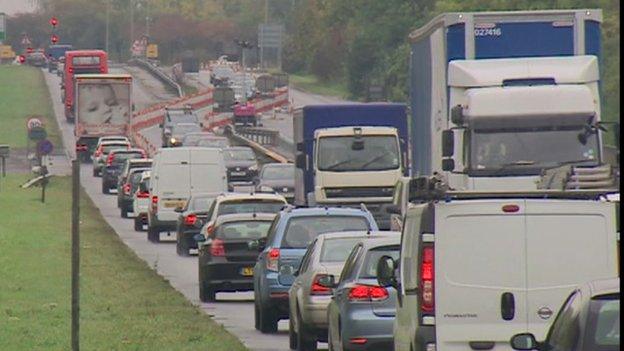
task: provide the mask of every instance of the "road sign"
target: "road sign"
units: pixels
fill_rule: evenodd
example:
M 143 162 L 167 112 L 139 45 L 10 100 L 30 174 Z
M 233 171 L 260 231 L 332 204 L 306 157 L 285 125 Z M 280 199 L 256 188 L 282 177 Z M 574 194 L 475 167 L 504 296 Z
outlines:
M 146 53 L 146 57 L 151 59 L 155 59 L 158 58 L 158 45 L 156 44 L 150 44 L 147 46 Z
M 28 132 L 28 138 L 35 141 L 39 141 L 44 139 L 47 137 L 47 133 L 45 129 L 41 126 L 37 126 L 39 127 L 35 127 L 31 128 Z
M 48 155 L 52 152 L 54 148 L 53 143 L 46 139 L 43 140 L 40 140 L 37 144 L 37 151 L 38 155 Z
M 260 24 L 259 28 L 258 43 L 259 47 L 268 48 L 281 48 L 284 29 L 283 25 L 276 25 Z
M 6 40 L 6 14 L 1 12 L 0 13 L 0 42 L 2 42 Z
M 22 38 L 21 43 L 23 46 L 27 46 L 31 45 L 31 41 L 30 40 L 26 34 L 24 34 Z
M 11 59 L 15 57 L 15 53 L 10 45 L 0 45 L 0 59 Z
M 40 119 L 35 117 L 32 117 L 27 120 L 27 126 L 28 130 L 30 130 L 35 127 L 42 127 L 43 125 L 42 121 Z

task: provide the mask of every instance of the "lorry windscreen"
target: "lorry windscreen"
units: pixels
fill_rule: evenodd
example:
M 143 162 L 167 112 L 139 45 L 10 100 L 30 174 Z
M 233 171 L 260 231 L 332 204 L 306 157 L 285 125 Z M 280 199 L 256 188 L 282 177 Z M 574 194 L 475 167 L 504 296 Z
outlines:
M 319 139 L 318 146 L 318 169 L 322 171 L 344 172 L 363 171 L 378 171 L 399 169 L 400 165 L 400 159 L 398 139 L 394 136 L 365 135 L 360 137 L 359 145 L 356 137 L 352 136 L 323 137 Z
M 536 129 L 516 130 L 473 130 L 469 138 L 470 151 L 469 174 L 477 176 L 532 175 L 539 175 L 542 169 L 554 167 L 563 163 L 576 163 L 589 166 L 598 165 L 600 158 L 598 144 L 598 138 L 596 134 L 590 134 L 585 144 L 580 142 L 579 135 L 585 131 L 581 125 L 577 127 L 553 127 Z

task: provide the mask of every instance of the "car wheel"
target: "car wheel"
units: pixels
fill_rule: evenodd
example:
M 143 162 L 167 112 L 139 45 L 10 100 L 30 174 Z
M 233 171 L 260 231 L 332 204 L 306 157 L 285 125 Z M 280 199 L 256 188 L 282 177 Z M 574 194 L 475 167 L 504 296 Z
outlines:
M 158 243 L 160 240 L 159 235 L 160 237 L 160 232 L 154 228 L 148 225 L 148 233 L 147 231 L 148 240 L 151 242 Z
M 102 193 L 105 194 L 110 194 L 110 189 L 107 184 L 106 185 L 103 181 L 102 186 Z
M 260 329 L 260 322 L 259 313 L 258 298 L 259 297 L 255 296 L 254 307 L 254 323 L 255 329 L 259 331 Z
M 276 316 L 274 311 L 261 305 L 259 307 L 259 328 L 260 332 L 265 334 L 272 333 L 277 333 L 278 320 Z
M 183 239 L 178 235 L 177 236 L 176 247 L 176 251 L 179 256 L 186 257 L 190 256 L 190 251 L 188 247 L 186 247 L 186 246 Z
M 94 168 L 92 173 L 93 177 L 97 177 L 98 176 L 97 172 L 98 171 Z
M 143 229 L 143 225 L 142 220 L 140 216 L 136 216 L 134 219 L 134 230 L 137 231 L 142 231 Z
M 127 209 L 126 209 L 122 207 L 120 211 L 121 213 L 121 217 L 124 218 L 128 218 L 128 213 Z
M 199 267 L 199 296 L 201 302 L 214 302 L 216 299 L 216 291 L 208 286 L 204 279 L 204 275 L 201 266 L 202 264 L 200 259 L 198 257 Z
M 297 344 L 297 337 L 296 332 L 295 332 L 292 318 L 290 318 L 289 321 L 289 346 L 291 350 L 296 350 L 298 345 Z
M 297 310 L 297 323 L 298 329 L 296 334 L 297 336 L 297 351 L 317 351 L 317 343 L 315 335 L 305 326 L 301 319 L 300 313 Z

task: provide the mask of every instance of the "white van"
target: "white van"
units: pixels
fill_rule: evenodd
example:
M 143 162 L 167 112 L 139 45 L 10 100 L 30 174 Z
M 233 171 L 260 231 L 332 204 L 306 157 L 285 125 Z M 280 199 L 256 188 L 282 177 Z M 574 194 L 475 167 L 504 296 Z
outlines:
M 227 192 L 227 177 L 222 150 L 217 148 L 190 147 L 160 149 L 153 158 L 150 185 L 150 207 L 148 213 L 148 240 L 155 242 L 159 242 L 160 232 L 175 232 L 178 214 L 174 209 L 184 206 L 191 193 L 210 193 Z
M 538 340 L 545 339 L 547 330 L 559 307 L 575 286 L 587 281 L 619 276 L 618 244 L 619 236 L 616 221 L 616 203 L 601 201 L 587 192 L 555 191 L 536 192 L 524 194 L 467 194 L 454 196 L 450 191 L 438 198 L 430 198 L 424 203 L 410 205 L 404 221 L 398 277 L 393 274 L 397 263 L 386 257 L 381 259 L 378 267 L 380 284 L 398 286 L 397 312 L 394 329 L 395 351 L 426 350 L 512 350 L 509 344 L 511 337 L 519 333 L 533 333 Z

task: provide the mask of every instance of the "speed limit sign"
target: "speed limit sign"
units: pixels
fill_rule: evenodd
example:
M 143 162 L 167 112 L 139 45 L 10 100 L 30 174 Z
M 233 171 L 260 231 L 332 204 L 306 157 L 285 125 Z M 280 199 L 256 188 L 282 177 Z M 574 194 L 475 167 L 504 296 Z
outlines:
M 42 121 L 38 118 L 32 117 L 33 118 L 29 118 L 27 122 L 27 126 L 28 130 L 30 130 L 36 127 L 42 127 L 43 125 Z

